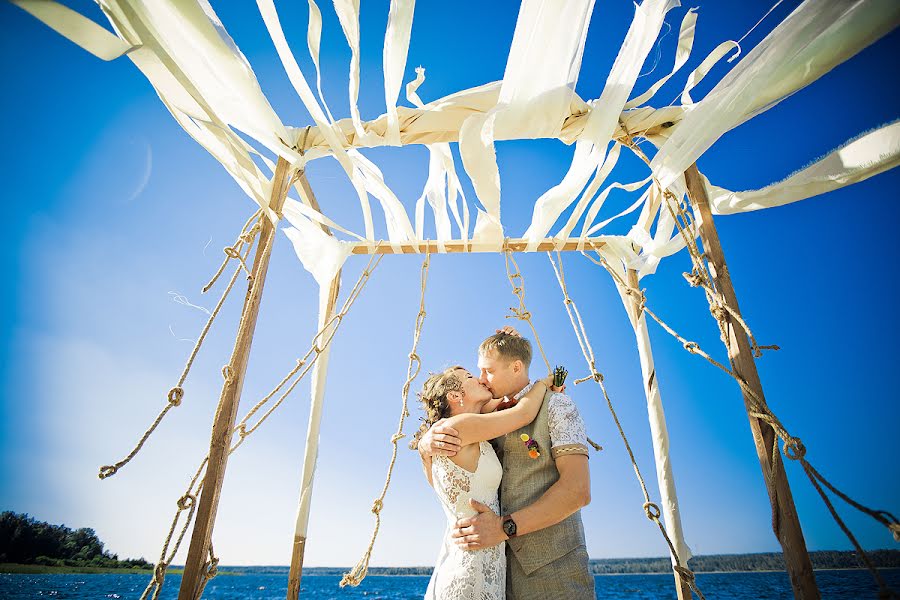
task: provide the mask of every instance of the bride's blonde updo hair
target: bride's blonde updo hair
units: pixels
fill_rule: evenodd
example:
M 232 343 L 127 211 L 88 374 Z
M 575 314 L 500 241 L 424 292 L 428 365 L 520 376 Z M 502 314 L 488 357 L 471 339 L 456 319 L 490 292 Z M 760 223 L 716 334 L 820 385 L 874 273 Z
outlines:
M 450 391 L 462 391 L 462 382 L 456 374 L 456 370 L 465 368 L 457 365 L 450 367 L 439 373 L 431 374 L 425 382 L 422 389 L 417 395 L 422 404 L 425 415 L 423 422 L 419 429 L 414 435 L 409 445 L 410 449 L 416 449 L 420 439 L 438 420 L 450 417 L 450 405 L 447 397 Z

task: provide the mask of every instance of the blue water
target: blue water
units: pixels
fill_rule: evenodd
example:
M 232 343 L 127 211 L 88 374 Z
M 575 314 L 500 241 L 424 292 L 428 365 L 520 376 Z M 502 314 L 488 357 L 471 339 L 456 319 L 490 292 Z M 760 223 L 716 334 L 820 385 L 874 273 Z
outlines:
M 7 600 L 46 598 L 79 600 L 84 599 L 138 599 L 149 579 L 146 575 L 122 574 L 75 575 L 63 574 L 42 575 L 0 574 L 0 598 Z M 302 579 L 301 599 L 312 598 L 319 600 L 409 600 L 422 598 L 429 578 L 413 576 L 370 576 L 357 588 L 338 588 L 340 577 L 309 575 Z M 710 600 L 789 600 L 792 596 L 787 576 L 783 573 L 716 573 L 697 575 L 698 586 Z M 210 581 L 204 594 L 205 598 L 229 600 L 260 599 L 282 600 L 286 594 L 287 579 L 285 575 L 251 575 L 220 576 Z M 653 600 L 675 598 L 672 575 L 608 575 L 596 577 L 597 599 L 624 599 Z M 855 600 L 877 597 L 874 581 L 868 572 L 860 570 L 817 571 L 816 576 L 823 598 L 829 600 Z M 171 600 L 177 597 L 180 575 L 169 575 L 161 598 Z M 883 575 L 894 590 L 900 590 L 900 570 L 882 570 Z

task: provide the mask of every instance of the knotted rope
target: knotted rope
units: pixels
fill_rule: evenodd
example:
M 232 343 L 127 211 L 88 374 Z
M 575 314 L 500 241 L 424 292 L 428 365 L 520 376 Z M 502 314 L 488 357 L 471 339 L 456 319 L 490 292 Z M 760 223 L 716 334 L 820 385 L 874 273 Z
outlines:
M 630 444 L 618 417 L 604 383 L 604 377 L 596 368 L 595 356 L 576 303 L 570 296 L 566 285 L 561 254 L 557 251 L 558 265 L 549 252 L 547 254 L 563 294 L 565 307 L 580 347 L 591 372 L 589 376 L 575 381 L 576 384 L 593 379 L 600 387 L 605 400 L 627 452 L 641 489 L 644 500 L 642 507 L 648 519 L 657 525 L 666 543 L 675 562 L 673 569 L 682 576 L 682 579 L 701 600 L 705 598 L 696 583 L 693 572 L 682 562 L 660 518 L 661 514 L 659 506 L 652 502 L 644 479 L 637 463 Z
M 248 412 L 235 427 L 232 435 L 238 435 L 238 440 L 229 450 L 229 457 L 272 414 L 310 370 L 320 355 L 330 344 L 344 318 L 360 294 L 383 257 L 381 254 L 373 254 L 339 310 L 313 337 L 308 351 L 276 386 L 273 390 L 255 405 Z M 208 463 L 208 455 L 201 461 L 184 494 L 176 501 L 177 509 L 164 542 L 159 561 L 154 569 L 154 574 L 140 599 L 146 600 L 152 591 L 152 600 L 157 600 L 168 568 L 178 551 L 188 528 L 195 514 L 196 503 L 203 486 L 201 478 Z M 292 376 L 296 378 L 268 411 L 251 426 L 247 428 L 247 422 L 255 414 L 288 383 Z M 182 513 L 188 511 L 186 518 L 171 550 L 169 548 Z M 207 564 L 207 575 L 215 573 L 215 569 L 211 569 L 213 556 Z
M 524 279 L 509 247 L 509 240 L 507 237 L 504 241 L 503 251 L 505 256 L 505 264 L 508 278 L 512 287 L 512 291 L 519 301 L 519 308 L 509 307 L 513 315 L 509 315 L 505 318 L 515 318 L 526 321 L 531 329 L 543 360 L 547 368 L 548 373 L 552 374 L 553 370 L 541 343 L 540 338 L 532 321 L 532 315 L 525 306 L 525 286 Z M 602 446 L 593 441 L 590 437 L 586 437 L 588 443 L 598 452 L 602 450 Z M 602 375 L 597 375 L 602 379 Z
M 868 515 L 887 528 L 896 541 L 900 541 L 900 523 L 890 512 L 871 509 L 853 500 L 825 479 L 805 458 L 806 448 L 800 440 L 790 435 L 762 398 L 738 373 L 714 361 L 706 355 L 707 360 L 716 365 L 736 380 L 744 392 L 752 416 L 770 425 L 775 433 L 769 461 L 770 467 L 767 475 L 770 492 L 773 496 L 773 525 L 778 531 L 777 494 L 774 482 L 780 463 L 778 439 L 782 439 L 784 455 L 789 459 L 798 461 L 836 522 L 854 546 L 878 585 L 880 597 L 888 598 L 896 597 L 853 534 L 838 514 L 822 486 L 826 487 L 851 506 Z M 730 320 L 737 323 L 745 332 L 749 339 L 754 356 L 759 357 L 764 349 L 778 349 L 777 346 L 759 346 L 749 328 L 739 313 L 726 303 L 721 293 L 716 290 L 706 262 L 708 258 L 697 246 L 695 220 L 684 202 L 666 189 L 663 199 L 688 249 L 693 267 L 690 278 L 686 275 L 689 283 L 697 282 L 704 289 L 712 314 L 717 321 L 721 338 L 730 357 L 734 355 L 727 329 Z M 694 343 L 692 353 L 700 354 L 699 347 Z M 691 227 L 693 235 L 687 232 Z
M 211 327 L 229 294 L 234 286 L 241 271 L 240 266 L 234 273 L 202 330 L 189 356 L 176 385 L 167 392 L 167 403 L 144 433 L 131 451 L 122 459 L 111 465 L 106 465 L 101 467 L 98 475 L 101 480 L 116 474 L 119 469 L 131 461 L 138 453 L 169 411 L 173 408 L 181 405 L 184 395 L 183 385 L 191 369 L 195 359 Z M 262 211 L 257 211 L 245 224 L 234 247 L 241 249 L 245 243 L 247 247 L 241 260 L 242 264 L 252 249 L 252 242 L 259 230 L 259 219 Z M 224 269 L 228 261 L 227 258 L 213 279 L 204 289 L 205 292 L 215 281 Z M 257 224 L 250 225 L 255 219 Z
M 201 292 L 206 293 L 215 283 L 224 270 L 231 259 L 236 259 L 240 261 L 241 266 L 250 279 L 251 275 L 246 266 L 245 257 L 241 256 L 240 252 L 243 245 L 251 243 L 253 237 L 261 228 L 260 216 L 262 215 L 262 209 L 258 209 L 248 220 L 242 229 L 238 238 L 232 246 L 223 248 L 226 257 L 216 272 L 208 283 L 202 288 Z M 252 227 L 249 226 L 253 223 Z
M 525 321 L 531 329 L 548 372 L 552 372 L 552 368 L 544 350 L 536 329 L 532 320 L 532 314 L 527 309 L 525 303 L 525 286 L 524 279 L 520 272 L 519 267 L 512 254 L 509 244 L 509 238 L 505 238 L 503 248 L 507 276 L 512 287 L 512 291 L 519 301 L 519 308 L 510 307 L 510 311 L 514 314 L 506 316 L 506 318 L 514 318 Z
M 402 431 L 405 419 L 409 414 L 407 399 L 412 381 L 417 377 L 421 369 L 421 360 L 416 352 L 426 314 L 425 307 L 425 296 L 428 272 L 430 264 L 430 253 L 427 249 L 421 270 L 420 283 L 420 305 L 416 320 L 412 348 L 409 354 L 409 361 L 406 380 L 402 388 L 402 407 L 396 432 L 391 438 L 392 452 L 385 482 L 380 494 L 373 502 L 372 512 L 375 516 L 375 526 L 368 547 L 363 556 L 354 568 L 349 572 L 344 574 L 340 583 L 340 587 L 351 586 L 358 586 L 367 575 L 368 566 L 381 523 L 380 514 L 383 508 L 383 503 L 391 481 L 392 473 L 396 461 L 398 448 L 398 441 L 406 436 Z
M 630 286 L 609 266 L 595 244 L 591 243 L 596 259 L 583 252 L 586 257 L 606 270 L 624 293 L 638 299 L 640 311 L 645 312 L 667 332 L 678 340 L 688 352 L 702 357 L 735 380 L 741 388 L 750 408 L 750 415 L 769 424 L 776 433 L 769 460 L 770 467 L 766 475 L 772 501 L 773 530 L 779 531 L 776 490 L 773 484 L 780 461 L 778 439 L 783 440 L 785 456 L 799 462 L 836 522 L 857 550 L 879 586 L 879 596 L 887 598 L 897 596 L 888 586 L 855 537 L 836 512 L 822 485 L 849 504 L 887 527 L 896 541 L 900 541 L 900 521 L 888 511 L 870 509 L 853 500 L 830 483 L 805 459 L 806 449 L 802 442 L 788 433 L 765 403 L 743 377 L 714 359 L 695 342 L 686 340 L 648 308 L 644 291 Z M 691 272 L 683 275 L 690 286 L 703 288 L 710 307 L 710 312 L 716 321 L 720 331 L 720 336 L 729 354 L 732 354 L 731 342 L 726 328 L 730 320 L 738 324 L 748 336 L 753 354 L 757 358 L 767 349 L 778 350 L 778 345 L 759 345 L 746 322 L 738 312 L 727 305 L 722 295 L 716 290 L 707 266 L 704 261 L 707 257 L 697 246 L 698 226 L 684 202 L 667 189 L 663 195 L 667 207 L 686 246 L 693 265 Z M 638 151 L 638 155 L 647 162 L 646 158 Z

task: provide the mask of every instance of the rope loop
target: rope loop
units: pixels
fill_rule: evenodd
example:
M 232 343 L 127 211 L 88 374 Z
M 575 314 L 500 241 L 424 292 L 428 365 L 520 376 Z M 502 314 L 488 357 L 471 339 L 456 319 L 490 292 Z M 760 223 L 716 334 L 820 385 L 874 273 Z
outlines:
M 717 304 L 710 305 L 710 313 L 716 320 L 720 322 L 724 322 L 727 316 L 727 312 L 725 308 Z M 760 352 L 757 356 L 762 356 Z
M 661 511 L 658 505 L 652 502 L 647 501 L 642 506 L 648 519 L 653 520 L 658 520 L 661 515 Z
M 690 286 L 691 287 L 699 287 L 702 283 L 702 279 L 699 273 L 694 269 L 690 273 L 684 272 L 683 276 Z
M 234 377 L 234 372 L 230 364 L 227 364 L 222 367 L 222 374 L 224 379 L 227 384 L 232 384 Z
M 380 499 L 376 499 L 373 503 L 372 507 L 371 512 L 376 515 L 379 515 L 381 511 L 383 508 L 383 501 Z
M 693 354 L 698 353 L 699 349 L 699 345 L 695 342 L 691 341 L 687 341 L 683 343 L 684 349 Z
M 114 465 L 108 465 L 100 468 L 98 476 L 101 480 L 105 479 L 113 475 L 118 471 L 118 467 Z
M 205 574 L 206 579 L 210 580 L 217 576 L 217 569 L 219 562 L 219 558 L 213 558 L 207 565 L 207 570 Z
M 246 424 L 245 423 L 241 423 L 238 427 L 238 434 L 241 439 L 245 438 L 249 434 L 246 428 Z
M 155 565 L 154 571 L 154 575 L 153 577 L 155 582 L 160 585 L 165 577 L 167 565 L 163 563 Z
M 396 444 L 399 440 L 405 437 L 406 437 L 406 435 L 402 433 L 397 433 L 393 435 L 390 442 Z M 404 414 L 404 416 L 408 416 L 408 412 Z
M 894 522 L 888 526 L 893 536 L 895 541 L 900 542 L 900 523 Z
M 806 449 L 805 446 L 799 438 L 790 437 L 784 441 L 783 451 L 786 457 L 792 460 L 799 460 L 803 459 L 806 453 Z
M 181 511 L 188 509 L 193 505 L 197 498 L 191 494 L 187 493 L 178 499 L 177 504 L 178 510 Z
M 223 248 L 223 252 L 231 259 L 237 259 L 242 257 L 239 252 L 236 248 L 232 246 L 227 247 Z
M 167 397 L 170 405 L 177 408 L 181 404 L 184 394 L 183 388 L 176 386 L 169 390 Z
M 415 362 L 421 363 L 421 359 L 418 354 L 414 353 L 416 352 L 412 352 L 408 354 L 408 358 L 412 361 L 417 361 Z
M 684 583 L 693 584 L 695 581 L 695 576 L 694 572 L 690 569 L 676 564 L 673 568 L 682 578 L 686 582 Z
M 238 238 L 243 242 L 248 244 L 252 242 L 255 236 L 260 230 L 260 226 L 259 221 L 253 225 L 253 227 L 249 230 Z

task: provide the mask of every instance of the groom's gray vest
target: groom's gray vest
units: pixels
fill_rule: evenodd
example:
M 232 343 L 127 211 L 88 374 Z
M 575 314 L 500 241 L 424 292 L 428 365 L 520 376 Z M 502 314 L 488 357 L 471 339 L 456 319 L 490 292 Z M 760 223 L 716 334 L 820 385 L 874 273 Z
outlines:
M 548 392 L 537 416 L 533 422 L 518 430 L 492 441 L 503 466 L 503 472 L 500 489 L 500 499 L 503 516 L 526 507 L 538 500 L 560 477 L 551 453 L 551 442 L 548 415 L 548 405 L 552 392 Z M 527 576 L 581 546 L 586 545 L 580 510 L 576 512 L 557 524 L 531 533 L 511 538 L 507 544 Z M 528 450 L 519 436 L 524 433 L 537 442 L 540 456 L 533 460 L 528 454 Z

